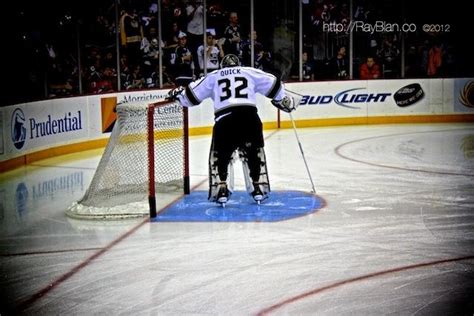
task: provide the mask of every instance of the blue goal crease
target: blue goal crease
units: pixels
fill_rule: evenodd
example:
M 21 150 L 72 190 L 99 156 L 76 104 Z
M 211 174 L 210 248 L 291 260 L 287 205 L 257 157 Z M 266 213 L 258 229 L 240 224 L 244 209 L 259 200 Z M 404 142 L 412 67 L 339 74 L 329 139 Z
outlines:
M 260 205 L 256 203 L 248 193 L 243 191 L 234 191 L 229 200 L 224 207 L 214 202 L 207 201 L 208 191 L 194 191 L 190 194 L 184 196 L 179 200 L 162 210 L 156 217 L 151 219 L 152 222 L 274 222 L 286 220 L 303 216 L 317 212 L 324 204 L 323 199 L 309 192 L 295 191 L 271 191 L 268 198 L 262 201 Z

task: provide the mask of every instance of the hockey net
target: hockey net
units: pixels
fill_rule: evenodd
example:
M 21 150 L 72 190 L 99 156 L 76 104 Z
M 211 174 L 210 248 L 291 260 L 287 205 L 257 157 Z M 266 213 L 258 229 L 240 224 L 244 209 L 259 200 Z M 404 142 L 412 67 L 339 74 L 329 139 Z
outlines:
M 90 185 L 82 199 L 75 203 L 66 211 L 67 215 L 74 218 L 89 219 L 116 219 L 149 216 L 156 217 L 156 196 L 164 195 L 189 193 L 188 133 L 187 112 L 177 101 L 164 101 L 151 104 L 141 103 L 126 103 L 117 105 L 117 120 L 105 150 L 102 156 Z

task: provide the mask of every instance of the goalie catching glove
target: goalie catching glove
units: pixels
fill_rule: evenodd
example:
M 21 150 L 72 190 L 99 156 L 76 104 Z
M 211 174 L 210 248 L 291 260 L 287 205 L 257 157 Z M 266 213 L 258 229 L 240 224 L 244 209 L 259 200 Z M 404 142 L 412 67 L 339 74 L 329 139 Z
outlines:
M 167 96 L 166 99 L 166 100 L 173 101 L 178 100 L 178 96 L 186 89 L 182 86 L 180 86 L 175 88 L 174 88 L 169 91 Z
M 278 100 L 273 100 L 271 101 L 274 106 L 283 111 L 289 113 L 295 110 L 296 108 L 296 106 L 294 98 L 289 96 L 285 96 L 282 100 L 276 101 Z

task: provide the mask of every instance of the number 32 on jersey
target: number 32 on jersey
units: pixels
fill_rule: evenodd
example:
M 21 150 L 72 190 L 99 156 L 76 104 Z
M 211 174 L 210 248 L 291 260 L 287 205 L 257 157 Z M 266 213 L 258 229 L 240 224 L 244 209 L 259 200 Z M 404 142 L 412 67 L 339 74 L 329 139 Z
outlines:
M 237 77 L 223 78 L 217 81 L 220 88 L 220 102 L 224 101 L 232 97 L 237 98 L 248 98 L 248 94 L 245 89 L 248 87 L 248 83 L 247 78 L 243 77 L 235 76 Z

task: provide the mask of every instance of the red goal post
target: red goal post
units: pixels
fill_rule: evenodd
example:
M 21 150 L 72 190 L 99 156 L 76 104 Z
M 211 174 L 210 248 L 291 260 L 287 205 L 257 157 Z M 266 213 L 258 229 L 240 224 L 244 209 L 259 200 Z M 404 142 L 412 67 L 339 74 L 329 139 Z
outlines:
M 148 105 L 147 114 L 147 140 L 148 146 L 147 150 L 149 170 L 148 169 L 149 181 L 149 190 L 148 195 L 150 211 L 150 217 L 153 218 L 157 217 L 156 202 L 155 171 L 156 156 L 155 153 L 155 139 L 161 137 L 155 131 L 155 112 L 170 112 L 177 111 L 178 113 L 182 113 L 182 123 L 181 127 L 183 143 L 183 194 L 190 194 L 189 161 L 189 134 L 188 109 L 180 105 L 178 101 L 162 101 L 154 103 Z

